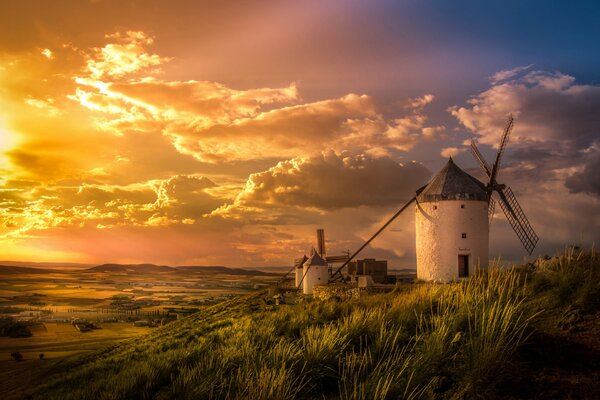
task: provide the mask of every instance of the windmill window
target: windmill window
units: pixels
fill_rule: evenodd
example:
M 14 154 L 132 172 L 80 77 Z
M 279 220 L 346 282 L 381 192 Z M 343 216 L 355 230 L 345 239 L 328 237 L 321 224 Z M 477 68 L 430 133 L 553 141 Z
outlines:
M 464 209 L 465 207 L 465 205 L 463 204 L 461 204 L 461 208 Z
M 465 239 L 467 238 L 467 233 L 462 233 L 462 238 Z

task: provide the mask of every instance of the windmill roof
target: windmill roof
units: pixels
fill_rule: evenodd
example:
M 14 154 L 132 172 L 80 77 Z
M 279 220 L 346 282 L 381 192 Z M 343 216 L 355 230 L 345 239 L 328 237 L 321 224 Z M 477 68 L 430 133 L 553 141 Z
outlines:
M 295 260 L 294 264 L 296 268 L 302 268 L 303 264 L 308 260 L 308 257 L 306 255 L 302 255 L 304 256 Z
M 313 249 L 312 255 L 307 259 L 303 265 L 306 266 L 319 265 L 326 266 L 328 265 L 326 261 Z
M 487 200 L 487 192 L 484 184 L 464 171 L 455 164 L 451 157 L 446 164 L 430 181 L 427 185 L 417 191 L 417 200 L 421 202 L 447 200 Z

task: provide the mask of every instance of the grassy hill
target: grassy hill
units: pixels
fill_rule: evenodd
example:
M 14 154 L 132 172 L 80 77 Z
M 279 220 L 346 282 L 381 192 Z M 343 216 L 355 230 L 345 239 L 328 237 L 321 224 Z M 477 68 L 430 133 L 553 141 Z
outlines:
M 29 395 L 35 399 L 262 399 L 315 398 L 336 399 L 457 398 L 592 398 L 600 394 L 598 366 L 598 327 L 600 304 L 600 259 L 596 254 L 570 250 L 560 256 L 540 260 L 535 264 L 501 272 L 494 269 L 459 283 L 445 285 L 421 284 L 400 286 L 392 293 L 367 296 L 352 302 L 319 302 L 305 301 L 276 307 L 265 304 L 266 293 L 240 297 L 207 308 L 196 314 L 160 328 L 141 338 L 123 342 L 109 349 L 84 356 L 45 364 L 37 374 L 36 385 L 13 396 Z

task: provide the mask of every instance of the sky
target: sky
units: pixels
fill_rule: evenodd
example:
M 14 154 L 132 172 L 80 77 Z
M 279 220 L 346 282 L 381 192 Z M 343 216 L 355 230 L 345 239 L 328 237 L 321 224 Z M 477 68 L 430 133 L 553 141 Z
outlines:
M 600 52 L 600 6 L 594 2 L 514 1 L 239 1 L 26 0 L 0 3 L 0 260 L 99 263 L 105 262 L 245 266 L 289 265 L 316 245 L 315 229 L 324 227 L 328 255 L 355 250 L 426 183 L 452 155 L 458 165 L 483 181 L 483 175 L 468 148 L 473 137 L 490 163 L 508 115 L 515 115 L 515 125 L 497 180 L 511 186 L 541 241 L 532 256 L 552 254 L 571 244 L 586 246 L 600 243 Z M 386 259 L 392 268 L 415 267 L 414 212 L 406 212 L 360 255 Z M 527 255 L 499 209 L 490 228 L 490 256 L 518 262 Z

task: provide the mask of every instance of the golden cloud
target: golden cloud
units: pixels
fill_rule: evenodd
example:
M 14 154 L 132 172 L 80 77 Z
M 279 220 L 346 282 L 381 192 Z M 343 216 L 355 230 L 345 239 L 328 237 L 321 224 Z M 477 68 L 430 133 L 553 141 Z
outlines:
M 216 185 L 206 177 L 177 175 L 165 180 L 156 180 L 125 186 L 83 184 L 77 187 L 44 186 L 22 183 L 8 182 L 9 187 L 0 188 L 0 216 L 2 237 L 22 236 L 33 230 L 42 230 L 54 227 L 95 226 L 103 228 L 118 226 L 148 226 L 180 224 L 190 224 L 222 203 L 223 199 L 216 198 L 204 191 Z
M 170 59 L 146 52 L 145 46 L 153 44 L 153 38 L 140 31 L 128 31 L 124 33 L 119 32 L 106 36 L 107 39 L 116 40 L 118 43 L 110 43 L 101 48 L 94 48 L 94 54 L 87 60 L 87 68 L 92 79 L 100 79 L 104 77 L 119 78 L 139 72 L 146 72 L 155 73 L 161 70 L 158 67 Z
M 155 54 L 149 54 L 145 48 L 153 41 L 140 31 L 109 36 L 121 42 L 96 49 L 89 57 L 86 74 L 74 78 L 78 86 L 71 98 L 97 114 L 97 126 L 120 135 L 129 131 L 161 132 L 169 138 L 177 150 L 205 162 L 247 160 L 265 157 L 290 157 L 313 154 L 326 147 L 341 151 L 349 149 L 370 150 L 382 154 L 389 150 L 407 151 L 422 139 L 431 140 L 445 131 L 443 126 L 426 126 L 427 118 L 421 114 L 422 108 L 433 100 L 431 93 L 409 101 L 411 115 L 388 120 L 378 111 L 372 99 L 366 95 L 349 94 L 338 98 L 298 104 L 299 94 L 295 84 L 280 88 L 261 88 L 245 90 L 234 90 L 216 82 L 196 81 L 168 81 L 157 79 L 154 69 L 167 60 Z M 131 63 L 132 57 L 140 60 Z
M 425 184 L 430 172 L 423 165 L 414 162 L 401 164 L 388 157 L 376 157 L 366 154 L 355 155 L 339 154 L 331 150 L 309 158 L 296 158 L 281 162 L 268 170 L 250 175 L 245 187 L 238 195 L 233 203 L 221 207 L 213 212 L 212 216 L 232 217 L 237 218 L 241 212 L 245 214 L 258 213 L 271 209 L 281 218 L 281 212 L 277 209 L 294 208 L 313 210 L 329 210 L 352 207 L 371 206 L 379 206 L 399 204 L 409 199 L 419 187 Z

